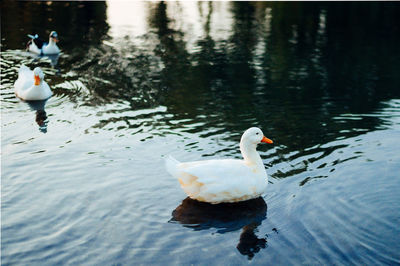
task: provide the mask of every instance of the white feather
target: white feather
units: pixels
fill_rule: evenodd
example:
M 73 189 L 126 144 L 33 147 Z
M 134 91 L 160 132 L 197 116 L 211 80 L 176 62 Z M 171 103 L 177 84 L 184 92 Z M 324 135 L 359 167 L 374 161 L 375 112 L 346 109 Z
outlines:
M 46 54 L 48 55 L 59 54 L 60 52 L 60 50 L 54 41 L 50 41 L 48 44 L 43 46 L 42 49 L 42 53 L 46 55 Z

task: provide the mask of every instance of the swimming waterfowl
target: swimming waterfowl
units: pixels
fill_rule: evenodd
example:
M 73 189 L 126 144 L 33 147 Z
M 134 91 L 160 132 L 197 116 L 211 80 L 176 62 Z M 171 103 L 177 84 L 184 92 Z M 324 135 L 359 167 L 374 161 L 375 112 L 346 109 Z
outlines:
M 26 65 L 22 65 L 19 70 L 18 78 L 14 84 L 15 93 L 17 97 L 27 101 L 39 100 L 43 100 L 47 99 L 52 96 L 52 93 L 49 86 L 44 80 L 44 74 L 42 70 L 37 66 L 32 72 Z
M 38 35 L 28 35 L 31 39 L 27 44 L 27 50 L 34 53 L 42 55 L 47 55 L 58 54 L 60 53 L 60 49 L 58 47 L 56 43 L 59 41 L 57 32 L 53 31 L 52 31 L 49 36 L 49 42 L 47 43 L 40 39 Z
M 252 127 L 245 131 L 241 137 L 240 148 L 243 160 L 233 159 L 206 160 L 202 161 L 184 162 L 179 162 L 170 155 L 165 161 L 167 171 L 179 181 L 183 190 L 191 198 L 200 201 L 215 204 L 219 203 L 238 202 L 256 198 L 262 195 L 265 191 L 268 184 L 268 176 L 260 156 L 256 150 L 258 144 L 262 142 L 272 144 L 273 141 L 265 137 L 260 128 Z

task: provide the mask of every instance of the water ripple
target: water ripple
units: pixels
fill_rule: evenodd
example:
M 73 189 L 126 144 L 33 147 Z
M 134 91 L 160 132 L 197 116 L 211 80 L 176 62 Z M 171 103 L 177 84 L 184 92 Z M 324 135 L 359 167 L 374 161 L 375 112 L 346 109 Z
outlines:
M 3 264 L 34 265 L 85 264 L 111 265 L 118 264 L 162 264 L 191 265 L 214 263 L 221 264 L 267 264 L 271 262 L 282 265 L 312 264 L 399 264 L 399 171 L 400 107 L 398 84 L 398 30 L 393 22 L 398 10 L 393 4 L 351 5 L 297 4 L 258 2 L 147 2 L 123 5 L 114 1 L 102 2 L 19 2 L 4 0 L 2 4 L 1 79 L 2 150 L 1 185 L 1 252 Z M 166 173 L 163 159 L 170 154 L 183 161 L 217 158 L 241 158 L 239 143 L 241 135 L 249 126 L 261 127 L 266 136 L 274 140 L 274 145 L 259 145 L 258 149 L 269 176 L 269 186 L 263 198 L 237 205 L 210 206 L 187 199 L 178 182 Z M 13 86 L 21 64 L 42 68 L 55 95 L 43 104 L 47 119 L 37 114 L 37 108 L 16 98 Z M 23 51 L 26 34 L 37 31 L 41 36 L 54 27 L 60 33 L 62 53 L 58 58 L 39 57 Z M 342 23 L 355 16 L 360 20 L 355 24 Z

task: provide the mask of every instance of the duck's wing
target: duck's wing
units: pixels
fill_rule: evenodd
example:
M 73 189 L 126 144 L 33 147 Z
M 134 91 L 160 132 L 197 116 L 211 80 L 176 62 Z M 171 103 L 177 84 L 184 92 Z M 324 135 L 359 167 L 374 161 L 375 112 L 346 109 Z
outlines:
M 191 198 L 212 203 L 230 202 L 234 202 L 246 200 L 257 197 L 263 192 L 266 186 L 266 180 L 260 179 L 258 174 L 254 173 L 250 167 L 245 164 L 243 160 L 236 160 L 229 159 L 225 160 L 218 160 L 202 161 L 183 163 L 178 164 L 179 172 L 178 179 L 183 189 Z
M 181 163 L 179 166 L 181 173 L 178 179 L 185 190 L 190 193 L 193 197 L 204 201 L 215 202 L 227 201 L 227 199 L 239 199 L 239 198 L 257 193 L 257 184 L 251 169 L 241 160 L 225 159 L 227 160 L 217 160 L 201 161 L 185 163 Z
M 209 184 L 221 182 L 227 180 L 230 182 L 240 181 L 244 176 L 248 176 L 251 171 L 249 167 L 245 165 L 242 160 L 228 159 L 224 159 L 222 160 L 210 160 L 181 163 L 179 167 L 181 171 L 186 173 L 197 177 L 197 181 L 203 183 Z

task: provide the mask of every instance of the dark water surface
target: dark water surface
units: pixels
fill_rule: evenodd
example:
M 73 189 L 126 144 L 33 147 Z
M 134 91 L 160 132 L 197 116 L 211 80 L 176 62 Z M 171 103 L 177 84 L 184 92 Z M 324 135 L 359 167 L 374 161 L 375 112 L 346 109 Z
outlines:
M 1 265 L 29 265 L 84 264 L 88 265 L 207 264 L 229 265 L 244 264 L 327 264 L 350 265 L 400 264 L 400 5 L 395 2 L 308 3 L 184 2 L 19 2 L 5 0 L 1 4 Z M 275 144 L 258 147 L 270 177 L 268 193 L 262 198 L 243 203 L 212 206 L 187 199 L 178 182 L 168 175 L 162 159 L 170 154 L 182 161 L 227 157 L 240 158 L 238 144 L 242 132 L 250 126 L 259 126 Z M 55 95 L 46 102 L 26 103 L 14 97 L 13 86 L 20 64 L 41 67 Z M 59 58 L 38 58 L 24 51 L 28 34 L 48 35 L 51 30 L 58 31 L 62 53 Z

